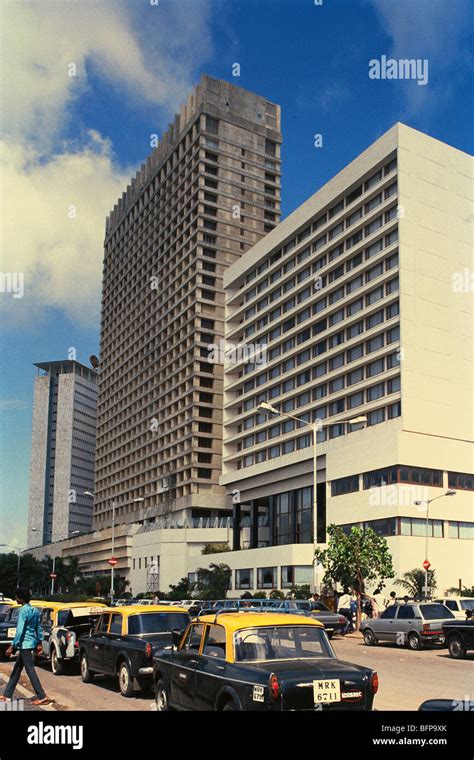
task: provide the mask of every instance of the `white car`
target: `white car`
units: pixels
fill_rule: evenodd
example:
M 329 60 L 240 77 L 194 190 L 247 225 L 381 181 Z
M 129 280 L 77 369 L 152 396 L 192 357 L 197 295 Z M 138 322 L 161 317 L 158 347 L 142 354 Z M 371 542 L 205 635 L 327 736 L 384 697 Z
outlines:
M 455 618 L 465 620 L 466 616 L 466 610 L 471 610 L 474 614 L 474 597 L 445 597 L 443 598 L 434 600 L 438 603 L 443 604 L 451 610 Z

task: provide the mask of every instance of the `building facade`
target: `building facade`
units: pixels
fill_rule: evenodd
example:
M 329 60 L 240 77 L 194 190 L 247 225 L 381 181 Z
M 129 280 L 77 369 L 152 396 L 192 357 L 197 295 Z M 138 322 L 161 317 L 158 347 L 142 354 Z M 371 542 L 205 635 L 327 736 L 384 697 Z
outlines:
M 92 369 L 73 360 L 36 363 L 38 370 L 34 391 L 28 525 L 28 547 L 40 546 L 66 537 L 75 532 L 88 532 L 92 526 L 92 511 L 91 500 L 83 492 L 93 488 L 94 477 L 97 385 L 97 373 Z
M 224 488 L 218 483 L 221 470 L 223 367 L 220 349 L 224 334 L 224 299 L 222 279 L 225 270 L 276 225 L 280 217 L 280 108 L 265 98 L 205 75 L 107 219 L 104 256 L 94 517 L 95 530 L 110 526 L 114 502 L 116 524 L 138 522 L 149 524 L 171 514 L 180 519 L 229 516 Z
M 438 589 L 474 584 L 473 415 L 473 303 L 470 273 L 472 269 L 472 160 L 464 153 L 403 125 L 396 124 L 226 271 L 226 340 L 237 345 L 251 342 L 260 346 L 259 362 L 238 359 L 226 368 L 224 380 L 223 487 L 239 491 L 242 510 L 251 527 L 249 543 L 219 557 L 233 568 L 233 589 L 267 590 L 305 583 L 318 584 L 321 567 L 313 568 L 314 545 L 325 543 L 329 524 L 369 526 L 388 540 L 397 576 L 422 564 L 426 554 L 438 577 Z M 311 424 L 317 424 L 317 515 L 313 511 L 313 453 Z M 455 491 L 450 498 L 438 498 L 450 490 Z M 272 406 L 274 413 L 261 408 L 262 403 Z M 357 425 L 348 421 L 363 417 Z

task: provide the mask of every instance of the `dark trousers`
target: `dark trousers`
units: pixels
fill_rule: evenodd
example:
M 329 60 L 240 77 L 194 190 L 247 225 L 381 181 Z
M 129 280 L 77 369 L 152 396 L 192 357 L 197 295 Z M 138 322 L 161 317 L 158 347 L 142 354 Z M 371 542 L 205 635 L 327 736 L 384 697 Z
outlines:
M 352 613 L 350 609 L 351 608 L 342 608 L 338 610 L 338 614 L 340 614 L 346 617 L 348 621 L 348 623 L 345 629 L 345 632 L 350 632 L 354 630 L 353 619 Z
M 21 674 L 24 667 L 38 699 L 43 699 L 46 695 L 43 689 L 36 673 L 33 661 L 33 649 L 23 649 L 18 651 L 18 656 L 4 693 L 5 697 L 11 698 L 18 683 Z

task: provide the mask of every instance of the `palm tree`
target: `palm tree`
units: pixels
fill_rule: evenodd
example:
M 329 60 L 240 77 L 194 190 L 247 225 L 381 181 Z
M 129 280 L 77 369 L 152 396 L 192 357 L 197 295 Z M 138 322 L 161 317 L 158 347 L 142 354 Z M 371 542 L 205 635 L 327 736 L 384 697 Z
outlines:
M 225 598 L 230 585 L 231 575 L 231 570 L 229 566 L 223 563 L 219 564 L 215 563 L 211 563 L 208 568 L 198 568 L 197 573 L 198 580 L 197 585 L 200 595 L 204 599 L 220 599 Z
M 425 594 L 425 571 L 419 568 L 415 568 L 404 573 L 402 578 L 394 581 L 395 584 L 402 587 L 407 591 L 409 596 L 416 600 L 419 600 L 423 598 Z M 431 597 L 434 593 L 436 589 L 435 570 L 428 570 L 428 596 Z

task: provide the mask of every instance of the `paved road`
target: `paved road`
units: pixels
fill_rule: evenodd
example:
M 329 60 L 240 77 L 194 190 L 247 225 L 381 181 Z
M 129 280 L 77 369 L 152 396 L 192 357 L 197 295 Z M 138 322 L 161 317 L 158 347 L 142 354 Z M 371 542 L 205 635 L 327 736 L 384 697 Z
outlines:
M 83 684 L 77 669 L 70 674 L 62 676 L 54 676 L 51 672 L 50 667 L 46 664 L 37 668 L 38 675 L 48 696 L 54 700 L 54 710 L 99 710 L 128 711 L 153 710 L 155 703 L 152 693 L 143 697 L 138 691 L 136 698 L 126 699 L 120 695 L 117 679 L 97 676 L 93 684 Z M 13 665 L 2 661 L 0 665 L 0 686 L 0 693 L 4 691 L 4 679 L 11 671 Z M 22 676 L 20 684 L 33 694 L 27 678 Z
M 463 660 L 451 659 L 446 649 L 434 647 L 418 651 L 412 651 L 390 643 L 367 647 L 359 635 L 333 638 L 332 643 L 338 658 L 373 668 L 379 673 L 379 689 L 374 705 L 379 710 L 416 710 L 424 700 L 434 698 L 444 698 L 461 700 L 474 698 L 474 652 Z
M 389 644 L 368 648 L 358 634 L 344 639 L 337 637 L 332 642 L 338 658 L 377 669 L 381 686 L 374 702 L 377 710 L 417 710 L 422 701 L 431 698 L 446 698 L 463 700 L 474 695 L 474 653 L 464 660 L 456 661 L 449 657 L 446 649 L 435 648 L 415 652 Z M 154 701 L 151 694 L 144 696 L 137 692 L 137 697 L 127 700 L 120 695 L 116 679 L 97 676 L 93 684 L 83 684 L 77 672 L 59 677 L 52 676 L 48 665 L 37 668 L 39 675 L 47 694 L 55 700 L 54 710 L 108 710 L 121 711 L 154 710 Z M 1 662 L 0 667 L 0 682 L 11 670 L 12 664 Z M 27 680 L 22 678 L 23 687 L 29 688 Z M 0 692 L 4 691 L 4 684 L 0 683 Z

